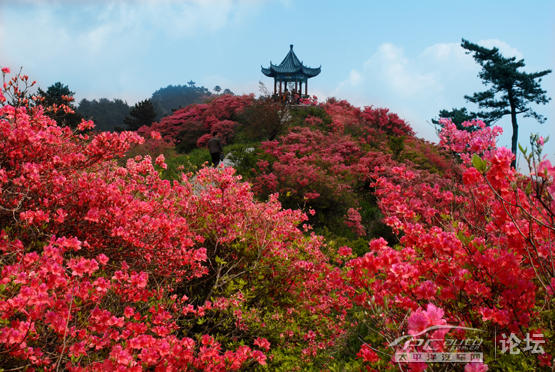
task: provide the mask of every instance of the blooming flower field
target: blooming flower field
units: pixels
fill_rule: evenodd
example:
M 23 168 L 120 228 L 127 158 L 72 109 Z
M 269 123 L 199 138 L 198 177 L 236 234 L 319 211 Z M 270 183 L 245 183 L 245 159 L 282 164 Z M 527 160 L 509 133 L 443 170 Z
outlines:
M 408 123 L 386 109 L 354 107 L 344 101 L 308 102 L 282 134 L 272 141 L 262 141 L 254 154 L 260 157 L 242 178 L 232 167 L 202 168 L 194 175 L 182 173 L 176 180 L 162 178 L 167 166 L 165 156 L 126 156 L 132 147 L 149 142 L 172 146 L 190 126 L 220 133 L 230 143 L 239 124 L 237 114 L 254 102 L 254 96 L 223 96 L 210 103 L 185 108 L 138 132 L 96 133 L 92 122 L 83 121 L 76 131 L 60 126 L 45 114 L 65 107 L 43 107 L 32 98 L 27 77 L 2 69 L 5 81 L 0 100 L 0 367 L 6 370 L 213 370 L 436 370 L 551 370 L 553 363 L 555 260 L 553 253 L 555 229 L 555 167 L 540 155 L 544 138 L 534 138 L 526 157 L 531 173 L 523 175 L 510 166 L 514 154 L 494 142 L 501 129 L 471 122 L 481 129 L 469 133 L 444 120 L 438 146 L 416 138 Z M 479 330 L 483 360 L 470 363 L 394 362 L 394 353 L 408 347 L 420 352 L 445 352 L 445 340 L 463 340 L 471 335 L 470 329 Z M 517 355 L 499 353 L 497 340 L 504 334 L 524 339 L 527 334 L 541 335 L 542 353 L 524 350 Z M 318 233 L 331 226 L 327 215 L 337 219 L 336 227 L 352 240 L 340 242 Z M 402 336 L 421 337 L 430 341 L 424 345 L 391 345 Z M 390 233 L 380 237 L 374 222 Z M 379 210 L 379 217 L 368 213 L 371 204 Z M 197 139 L 200 146 L 211 135 L 204 133 Z M 363 241 L 363 248 L 348 245 Z M 420 336 L 432 326 L 434 332 Z

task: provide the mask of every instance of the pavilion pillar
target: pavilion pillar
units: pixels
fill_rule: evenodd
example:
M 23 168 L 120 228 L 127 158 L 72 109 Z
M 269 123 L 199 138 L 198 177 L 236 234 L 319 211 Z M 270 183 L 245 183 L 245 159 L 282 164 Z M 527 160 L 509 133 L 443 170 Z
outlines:
M 282 83 L 280 79 L 279 84 L 279 95 L 283 94 L 282 93 Z
M 277 81 L 274 77 L 274 96 L 277 92 Z
M 308 78 L 305 82 L 305 95 L 308 95 L 307 90 L 307 89 L 308 83 L 307 85 L 308 81 Z

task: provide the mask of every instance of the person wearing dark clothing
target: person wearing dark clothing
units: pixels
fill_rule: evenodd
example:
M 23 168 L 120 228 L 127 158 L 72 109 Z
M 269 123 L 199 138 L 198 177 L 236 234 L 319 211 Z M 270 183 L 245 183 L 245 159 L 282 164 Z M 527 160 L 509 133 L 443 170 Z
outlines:
M 213 137 L 208 140 L 207 145 L 209 151 L 211 156 L 212 164 L 216 167 L 217 167 L 221 159 L 223 151 L 223 149 L 221 141 L 217 134 L 213 134 Z

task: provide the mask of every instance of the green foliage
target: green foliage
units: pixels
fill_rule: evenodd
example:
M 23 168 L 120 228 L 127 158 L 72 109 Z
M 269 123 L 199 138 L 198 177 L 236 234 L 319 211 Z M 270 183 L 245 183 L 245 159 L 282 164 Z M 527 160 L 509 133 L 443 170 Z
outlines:
M 368 244 L 369 240 L 368 237 L 359 237 L 350 229 L 343 224 L 341 224 L 341 232 L 334 228 L 332 232 L 327 226 L 318 227 L 314 229 L 315 233 L 324 237 L 327 245 L 327 252 L 324 250 L 328 255 L 331 252 L 336 252 L 341 246 L 347 246 L 351 248 L 354 255 L 361 256 L 368 252 Z
M 299 190 L 293 190 L 296 192 L 288 192 L 284 194 L 280 194 L 280 200 L 284 207 L 292 209 L 301 209 L 306 211 L 313 208 L 317 213 L 309 219 L 310 224 L 317 228 L 326 227 L 335 234 L 353 237 L 355 236 L 351 229 L 344 224 L 346 214 L 348 209 L 357 206 L 357 201 L 358 195 L 350 192 L 342 193 L 337 193 L 335 189 L 330 185 L 325 183 L 310 184 L 310 190 L 319 194 L 319 198 L 307 200 L 304 196 L 304 193 Z
M 114 131 L 123 130 L 124 126 L 125 126 L 124 121 L 130 111 L 130 107 L 125 101 L 118 99 L 111 100 L 106 98 L 101 98 L 90 101 L 86 99 L 81 100 L 79 104 L 78 111 L 82 116 L 95 122 L 95 129 L 102 131 Z
M 476 154 L 474 154 L 471 161 L 472 165 L 481 173 L 483 173 L 485 172 L 487 167 L 487 163 Z
M 263 97 L 256 100 L 253 104 L 246 107 L 239 116 L 238 120 L 242 125 L 236 130 L 235 141 L 246 142 L 270 140 L 274 140 L 278 135 L 283 134 L 289 123 L 287 115 L 287 110 L 280 104 L 269 98 Z
M 129 116 L 125 117 L 124 122 L 129 130 L 136 130 L 142 126 L 147 126 L 151 125 L 155 118 L 156 114 L 155 109 L 151 101 L 148 99 L 139 102 L 132 107 L 129 112 Z
M 75 111 L 75 107 L 72 102 L 75 93 L 70 90 L 68 86 L 63 84 L 61 82 L 57 82 L 48 87 L 46 91 L 44 91 L 39 87 L 37 94 L 42 98 L 42 106 L 58 106 L 63 105 L 68 106 L 71 110 Z M 46 114 L 56 121 L 60 126 L 68 126 L 74 129 L 83 117 L 80 114 L 75 112 L 66 112 L 62 109 L 57 111 L 50 111 Z
M 398 160 L 402 151 L 404 150 L 404 145 L 405 137 L 403 136 L 389 136 L 388 141 L 388 145 L 392 153 L 395 160 Z
M 464 130 L 472 132 L 478 129 L 478 128 L 474 126 L 468 127 L 463 126 L 462 123 L 465 122 L 480 118 L 480 114 L 473 112 L 469 112 L 465 106 L 460 108 L 453 108 L 450 110 L 441 109 L 438 115 L 438 118 L 446 118 L 451 120 L 459 130 Z M 431 119 L 432 123 L 437 126 L 441 126 L 438 119 Z M 489 120 L 485 117 L 484 122 L 489 125 Z
M 475 103 L 481 108 L 486 110 L 478 114 L 489 122 L 494 122 L 506 115 L 511 115 L 513 129 L 512 146 L 512 151 L 516 156 L 518 139 L 518 130 L 517 115 L 522 113 L 526 117 L 531 117 L 542 123 L 547 119 L 532 109 L 531 104 L 546 104 L 552 99 L 546 96 L 546 91 L 541 88 L 542 77 L 552 72 L 551 69 L 533 73 L 527 73 L 520 70 L 525 64 L 523 59 L 518 60 L 514 57 L 507 58 L 501 55 L 498 48 L 486 48 L 462 39 L 461 45 L 475 60 L 482 68 L 478 75 L 484 84 L 491 86 L 487 90 L 475 93 L 471 96 L 464 96 L 469 101 Z
M 467 54 L 472 53 L 474 59 L 482 68 L 478 76 L 486 84 L 492 86 L 488 90 L 475 93 L 471 96 L 464 96 L 469 101 L 478 104 L 480 108 L 488 109 L 491 111 L 480 113 L 494 122 L 502 117 L 517 111 L 534 118 L 541 122 L 545 122 L 545 117 L 535 112 L 529 105 L 530 103 L 547 104 L 550 99 L 546 95 L 546 91 L 540 87 L 541 78 L 552 71 L 546 70 L 534 73 L 526 73 L 518 69 L 525 66 L 523 58 L 517 61 L 515 57 L 505 58 L 496 47 L 489 49 L 463 39 L 461 45 L 465 49 Z M 500 92 L 501 96 L 495 96 Z
M 252 179 L 256 174 L 253 170 L 257 168 L 257 162 L 260 160 L 271 160 L 271 156 L 263 152 L 260 148 L 260 143 L 256 142 L 252 142 L 248 143 L 235 143 L 224 147 L 224 152 L 234 165 L 237 173 L 241 175 L 245 179 Z
M 75 93 L 70 90 L 68 86 L 63 84 L 61 82 L 57 82 L 52 85 L 48 87 L 46 91 L 44 91 L 39 87 L 38 92 L 44 99 L 44 105 L 50 105 L 57 104 L 55 105 L 65 104 L 67 101 L 62 98 L 64 96 L 69 97 L 73 97 Z
M 170 180 L 179 180 L 181 173 L 195 172 L 206 164 L 210 162 L 210 155 L 207 149 L 203 148 L 198 148 L 186 154 L 175 154 L 167 156 L 166 159 L 167 169 L 162 171 L 162 178 Z
M 175 110 L 189 105 L 195 103 L 201 103 L 211 96 L 210 91 L 206 88 L 201 86 L 197 87 L 194 82 L 190 81 L 187 85 L 168 85 L 167 87 L 159 89 L 152 94 L 151 101 L 154 106 L 157 113 L 156 120 L 171 114 Z
M 328 113 L 322 107 L 316 106 L 298 106 L 296 107 L 291 107 L 290 111 L 291 117 L 291 126 L 307 126 L 304 120 L 308 117 L 314 117 L 318 118 L 322 120 L 322 124 L 317 127 L 317 129 L 328 131 L 332 120 Z
M 364 363 L 356 356 L 364 342 L 373 345 L 387 345 L 387 341 L 378 334 L 377 330 L 381 329 L 383 325 L 379 321 L 375 321 L 373 316 L 363 309 L 355 306 L 349 313 L 349 318 L 353 322 L 353 326 L 344 337 L 341 343 L 336 346 L 335 359 L 333 365 L 329 367 L 331 371 L 344 372 L 356 372 L 364 370 Z M 389 370 L 388 365 L 383 360 L 378 363 L 380 370 Z M 391 354 L 391 350 L 384 346 L 381 352 L 385 354 Z M 386 360 L 390 358 L 385 357 Z
M 536 357 L 532 357 L 523 353 L 516 355 L 512 355 L 508 353 L 499 353 L 493 358 L 485 354 L 484 355 L 484 362 L 489 366 L 489 370 L 496 371 L 516 372 L 525 371 L 532 371 L 537 370 L 538 364 L 537 366 Z M 488 347 L 490 350 L 494 348 L 493 344 Z M 549 371 L 552 369 L 545 369 L 545 371 Z
M 399 159 L 405 162 L 409 162 L 417 169 L 426 170 L 430 172 L 442 175 L 452 170 L 452 164 L 453 158 L 448 155 L 443 151 L 440 150 L 437 146 L 425 141 L 418 139 L 413 139 L 405 141 L 405 147 Z
M 362 220 L 362 224 L 365 226 L 367 235 L 364 237 L 367 241 L 381 237 L 384 238 L 391 245 L 398 243 L 398 239 L 390 227 L 383 222 L 383 215 L 379 207 L 378 207 L 376 199 L 373 193 L 369 193 L 367 188 L 366 188 L 360 192 L 360 198 L 358 202 L 360 206 L 360 213 Z M 363 250 L 355 252 L 359 253 L 365 253 L 368 247 L 366 246 Z M 351 246 L 349 245 L 353 250 L 354 253 L 357 245 Z

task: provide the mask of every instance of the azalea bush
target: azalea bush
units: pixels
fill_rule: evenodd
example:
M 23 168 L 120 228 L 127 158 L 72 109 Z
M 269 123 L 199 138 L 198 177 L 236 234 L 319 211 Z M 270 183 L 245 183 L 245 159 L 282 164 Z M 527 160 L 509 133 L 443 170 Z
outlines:
M 282 208 L 275 195 L 264 203 L 255 201 L 248 183 L 242 183 L 232 168 L 203 168 L 193 178 L 181 173 L 180 180 L 166 181 L 160 175 L 167 167 L 163 154 L 153 159 L 148 155 L 124 158 L 126 151 L 145 140 L 134 132 L 92 133 L 93 122 L 82 122 L 76 131 L 58 126 L 32 98 L 15 108 L 3 98 L 14 92 L 9 86 L 0 97 L 0 293 L 0 363 L 5 369 L 130 370 L 236 370 L 266 366 L 288 370 L 327 364 L 333 344 L 343 333 L 349 292 L 338 270 L 322 252 L 323 240 L 300 229 L 307 217 L 301 212 Z M 149 132 L 153 141 L 162 139 L 156 131 Z
M 250 142 L 266 140 L 274 140 L 278 135 L 283 134 L 289 123 L 288 109 L 279 102 L 268 96 L 263 96 L 249 103 L 240 113 L 238 119 L 240 125 L 235 132 L 234 137 L 234 142 Z
M 549 341 L 553 339 L 554 302 L 553 237 L 555 226 L 553 216 L 553 168 L 547 160 L 536 162 L 530 155 L 530 163 L 535 165 L 530 176 L 519 174 L 511 165 L 513 156 L 509 149 L 496 147 L 495 140 L 501 128 L 488 128 L 482 123 L 475 123 L 480 129 L 472 133 L 458 130 L 452 122 L 444 121 L 440 144 L 457 153 L 461 161 L 455 176 L 448 178 L 402 166 L 391 168 L 376 168 L 374 187 L 385 222 L 400 236 L 399 244 L 392 246 L 382 239 L 372 240 L 369 253 L 349 261 L 351 282 L 357 293 L 354 298 L 356 310 L 366 315 L 359 318 L 366 335 L 360 355 L 369 365 L 396 368 L 390 362 L 393 351 L 389 345 L 408 330 L 409 335 L 430 326 L 448 323 L 455 326 L 479 329 L 486 364 L 469 364 L 464 370 L 486 370 L 488 366 L 500 369 L 551 369 L 554 345 Z M 518 355 L 502 355 L 494 341 L 512 333 L 522 340 L 528 335 L 542 335 L 542 346 L 545 353 L 533 354 L 526 350 Z M 426 306 L 437 314 L 426 322 L 423 311 Z M 425 370 L 426 363 L 410 363 L 411 370 Z M 464 332 L 457 337 L 464 338 Z
M 374 167 L 394 167 L 401 161 L 408 162 L 401 150 L 387 150 L 391 141 L 400 140 L 408 143 L 406 151 L 415 152 L 421 142 L 427 148 L 433 146 L 414 137 L 414 131 L 401 119 L 387 110 L 368 107 L 362 110 L 346 102 L 330 99 L 326 103 L 304 107 L 291 108 L 291 125 L 288 131 L 274 140 L 262 142 L 260 148 L 266 156 L 260 159 L 252 170 L 243 174 L 254 184 L 254 189 L 261 198 L 279 191 L 281 203 L 289 207 L 316 211 L 309 221 L 323 234 L 335 238 L 348 237 L 347 242 L 354 243 L 358 237 L 372 237 L 383 236 L 394 242 L 392 235 L 381 222 L 381 215 L 370 187 Z M 451 167 L 443 152 L 431 150 L 435 156 L 429 159 L 415 159 L 411 167 L 433 169 L 439 173 L 447 172 Z
M 32 95 L 33 84 L 21 72 L 12 77 L 7 67 L 1 70 L 6 83 L 0 97 L 0 365 L 7 370 L 213 370 L 462 370 L 553 370 L 554 300 L 555 167 L 541 155 L 545 139 L 534 135 L 523 155 L 530 169 L 526 176 L 511 168 L 512 152 L 495 144 L 500 129 L 475 121 L 466 124 L 478 129 L 470 134 L 443 120 L 440 146 L 417 139 L 409 125 L 386 109 L 356 107 L 334 99 L 319 104 L 313 99 L 286 112 L 270 111 L 272 139 L 258 144 L 256 136 L 244 137 L 252 141 L 225 146 L 237 168 L 205 168 L 208 153 L 203 149 L 176 156 L 174 146 L 190 130 L 187 142 L 201 145 L 214 130 L 227 142 L 246 129 L 238 124 L 242 117 L 264 127 L 252 96 L 220 96 L 210 103 L 183 108 L 158 123 L 135 132 L 97 133 L 91 121 L 82 121 L 76 130 L 59 126 Z M 442 352 L 447 339 L 461 340 L 480 336 L 484 363 L 395 363 L 395 353 L 408 350 Z M 510 334 L 523 341 L 530 334 L 540 342 L 544 353 L 533 354 L 529 348 L 518 355 L 501 354 L 499 340 Z M 406 343 L 419 336 L 426 345 Z
M 235 129 L 240 124 L 236 121 L 244 108 L 251 105 L 254 101 L 254 95 L 248 95 L 239 96 L 231 95 L 219 95 L 207 103 L 199 104 L 193 104 L 177 110 L 171 114 L 154 123 L 150 126 L 146 126 L 139 128 L 138 133 L 148 138 L 151 131 L 155 131 L 161 134 L 162 140 L 172 144 L 177 145 L 177 149 L 182 152 L 187 152 L 197 147 L 203 147 L 214 132 L 221 138 L 224 144 L 228 142 L 232 139 Z

